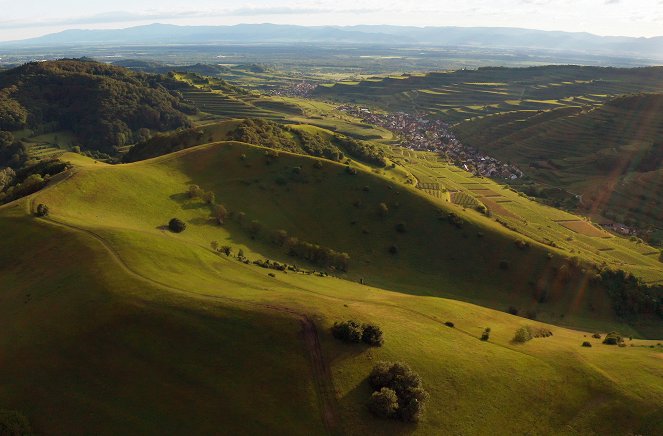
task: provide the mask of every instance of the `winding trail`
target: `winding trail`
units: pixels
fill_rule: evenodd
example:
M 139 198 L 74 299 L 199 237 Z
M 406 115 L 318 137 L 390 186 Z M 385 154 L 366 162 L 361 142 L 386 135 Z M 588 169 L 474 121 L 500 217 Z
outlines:
M 118 251 L 98 233 L 92 230 L 61 221 L 51 216 L 37 219 L 58 226 L 85 234 L 98 241 L 111 257 L 125 273 L 139 280 L 154 286 L 177 293 L 185 294 L 252 307 L 264 310 L 275 311 L 299 319 L 302 327 L 302 338 L 309 357 L 315 389 L 323 423 L 328 435 L 334 435 L 342 433 L 338 413 L 339 405 L 330 369 L 322 350 L 316 325 L 309 315 L 289 307 L 275 304 L 253 302 L 220 295 L 204 293 L 174 286 L 148 277 L 136 270 L 123 259 Z M 320 293 L 310 289 L 288 283 L 290 287 L 310 294 L 345 303 L 352 302 L 363 304 L 372 304 L 409 313 L 415 316 L 432 321 L 446 331 L 451 330 L 444 326 L 442 319 L 413 309 L 395 304 L 378 301 L 369 301 L 356 298 L 342 298 Z M 29 215 L 33 215 L 35 201 L 43 190 L 30 196 L 26 204 L 26 211 Z M 68 180 L 76 174 L 76 170 L 70 170 L 62 178 L 49 184 L 48 189 Z M 479 336 L 456 326 L 452 331 L 478 340 Z M 527 354 L 523 351 L 495 342 L 490 342 L 490 345 L 506 349 L 514 353 Z
M 190 295 L 229 302 L 234 304 L 248 306 L 266 310 L 279 312 L 299 319 L 301 325 L 303 342 L 309 358 L 316 395 L 323 423 L 328 435 L 334 435 L 339 434 L 338 423 L 338 402 L 331 372 L 323 353 L 316 324 L 307 314 L 288 307 L 272 304 L 252 302 L 219 295 L 207 294 L 173 286 L 148 277 L 135 270 L 123 259 L 118 251 L 99 234 L 91 230 L 57 220 L 50 216 L 38 218 L 48 223 L 82 233 L 96 240 L 105 249 L 116 264 L 128 275 L 138 280 L 162 289 Z M 33 216 L 35 202 L 38 192 L 30 197 L 26 205 L 27 212 Z M 67 180 L 74 175 L 73 171 L 50 186 L 54 186 Z

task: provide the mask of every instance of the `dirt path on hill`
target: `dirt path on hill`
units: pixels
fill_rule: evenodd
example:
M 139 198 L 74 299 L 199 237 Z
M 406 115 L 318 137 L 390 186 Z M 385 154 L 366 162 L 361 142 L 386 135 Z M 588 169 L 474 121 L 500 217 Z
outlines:
M 323 423 L 329 435 L 338 434 L 338 402 L 331 372 L 323 353 L 316 325 L 307 314 L 285 306 L 252 302 L 219 295 L 206 294 L 172 286 L 158 281 L 141 274 L 124 261 L 119 252 L 100 235 L 94 231 L 63 222 L 48 216 L 40 219 L 54 225 L 64 227 L 87 235 L 98 241 L 111 257 L 125 273 L 139 280 L 160 288 L 201 297 L 219 300 L 247 306 L 279 312 L 299 319 L 302 329 L 303 342 L 310 361 L 314 386 Z M 37 195 L 33 195 L 27 203 L 28 211 L 32 216 L 34 209 L 34 205 Z M 68 180 L 73 174 L 69 174 L 57 183 Z

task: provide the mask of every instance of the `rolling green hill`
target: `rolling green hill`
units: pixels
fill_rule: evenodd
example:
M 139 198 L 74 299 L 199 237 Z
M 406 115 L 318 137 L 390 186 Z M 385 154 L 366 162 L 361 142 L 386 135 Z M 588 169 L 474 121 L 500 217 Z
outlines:
M 497 306 L 532 299 L 526 283 L 531 273 L 546 276 L 564 261 L 562 254 L 532 241 L 527 249 L 518 248 L 509 232 L 482 215 L 438 202 L 429 195 L 392 180 L 389 168 L 379 175 L 359 168 L 354 176 L 341 164 L 285 153 L 267 163 L 265 149 L 231 141 L 200 146 L 147 161 L 111 166 L 73 154 L 64 155 L 75 168 L 53 179 L 46 190 L 0 208 L 0 236 L 6 249 L 0 252 L 0 313 L 11 328 L 0 331 L 3 358 L 0 362 L 0 409 L 20 410 L 38 433 L 74 433 L 81 429 L 99 434 L 179 432 L 379 434 L 484 434 L 497 428 L 506 433 L 656 434 L 663 430 L 661 346 L 636 338 L 623 347 L 604 345 L 584 333 L 445 298 L 451 296 Z M 371 391 L 365 379 L 377 360 L 401 360 L 409 363 L 421 376 L 430 396 L 426 416 L 416 425 L 375 419 L 364 408 Z M 269 229 L 284 229 L 291 235 L 351 254 L 348 273 L 329 271 L 333 276 L 264 269 L 212 251 L 209 243 L 214 239 L 253 260 L 263 258 L 298 264 L 304 269 L 321 269 L 289 255 L 262 235 Z M 550 306 L 565 310 L 568 323 L 586 324 L 586 301 L 596 296 L 592 330 L 617 328 L 637 336 L 636 330 L 616 320 L 605 295 L 589 286 L 580 294 L 574 278 Z M 371 349 L 336 342 L 328 331 L 334 321 L 350 318 L 379 323 L 385 333 L 385 346 Z M 185 194 L 192 182 L 216 194 L 216 200 L 237 214 L 220 227 L 211 219 L 208 205 Z M 517 327 L 525 325 L 550 329 L 554 335 L 517 345 L 511 341 Z M 186 221 L 187 229 L 178 235 L 162 228 L 174 215 Z M 262 224 L 255 233 L 241 223 L 239 211 Z M 31 213 L 40 202 L 49 205 L 50 215 L 36 219 Z M 455 211 L 464 220 L 451 222 L 441 212 Z M 489 341 L 478 339 L 486 327 L 493 329 Z M 509 260 L 512 269 L 499 270 L 499 260 Z M 379 203 L 388 204 L 388 213 L 377 214 Z M 400 222 L 408 223 L 403 234 L 393 228 Z M 389 254 L 389 245 L 398 245 L 397 254 Z M 592 348 L 580 347 L 582 341 L 592 341 Z
M 543 186 L 560 187 L 583 197 L 579 206 L 583 213 L 644 229 L 651 228 L 654 232 L 649 236 L 659 244 L 663 239 L 663 202 L 661 186 L 663 164 L 663 94 L 643 94 L 616 98 L 592 110 L 570 109 L 558 109 L 541 113 L 535 112 L 519 112 L 487 117 L 458 125 L 456 130 L 463 141 L 501 159 L 515 162 L 536 182 Z

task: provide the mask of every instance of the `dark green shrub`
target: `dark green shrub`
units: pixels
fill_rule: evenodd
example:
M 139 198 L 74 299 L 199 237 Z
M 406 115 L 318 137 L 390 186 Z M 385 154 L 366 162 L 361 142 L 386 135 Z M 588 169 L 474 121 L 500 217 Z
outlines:
M 36 209 L 36 211 L 35 215 L 39 217 L 44 217 L 48 215 L 49 213 L 49 207 L 44 204 L 39 204 Z
M 334 337 L 345 342 L 360 343 L 362 339 L 363 330 L 361 325 L 357 322 L 353 320 L 350 320 L 342 322 L 335 322 L 332 328 L 332 333 Z
M 336 322 L 332 328 L 332 333 L 334 337 L 345 342 L 356 343 L 362 342 L 368 345 L 375 346 L 381 346 L 384 344 L 383 333 L 379 326 L 372 324 L 360 324 L 359 322 L 352 320 L 341 322 Z
M 379 326 L 372 324 L 363 324 L 363 330 L 361 340 L 365 343 L 372 346 L 382 346 L 384 343 L 383 333 Z
M 521 327 L 516 330 L 513 340 L 513 342 L 518 343 L 524 343 L 532 339 L 532 337 L 530 331 L 525 327 Z
M 447 327 L 454 328 L 455 326 L 456 325 L 452 322 L 448 321 L 444 323 Z
M 601 339 L 601 335 L 599 333 L 595 333 L 591 336 L 596 339 Z
M 482 334 L 481 339 L 483 341 L 488 341 L 490 337 L 491 329 L 490 327 L 487 327 Z
M 509 314 L 517 316 L 519 311 L 518 310 L 515 306 L 510 306 L 507 311 Z
M 421 378 L 407 365 L 403 363 L 382 362 L 378 362 L 369 376 L 368 382 L 374 390 L 381 393 L 383 388 L 387 388 L 395 393 L 397 398 L 398 406 L 394 414 L 387 416 L 409 422 L 417 422 L 421 417 L 424 410 L 424 403 L 428 397 L 428 393 L 423 389 Z
M 586 341 L 585 340 L 582 344 L 582 347 L 592 347 L 592 344 L 590 342 Z
M 527 326 L 528 331 L 529 331 L 532 338 L 544 338 L 549 337 L 553 335 L 552 331 L 548 329 L 540 327 L 537 327 Z
M 371 413 L 381 418 L 389 418 L 396 415 L 398 408 L 398 398 L 395 391 L 386 387 L 384 387 L 378 391 L 373 392 L 369 401 L 368 406 Z
M 394 255 L 398 254 L 399 250 L 397 246 L 394 244 L 395 245 L 391 245 L 388 250 L 390 254 Z
M 405 233 L 407 232 L 407 228 L 405 223 L 398 223 L 395 228 L 397 232 L 401 233 Z
M 177 218 L 172 218 L 169 222 L 168 226 L 171 231 L 175 233 L 179 233 L 183 232 L 186 228 L 186 223 L 185 223 L 181 220 Z
M 619 333 L 615 332 L 611 332 L 607 334 L 606 335 L 603 341 L 603 344 L 610 345 L 618 345 L 622 343 L 623 343 L 623 338 Z

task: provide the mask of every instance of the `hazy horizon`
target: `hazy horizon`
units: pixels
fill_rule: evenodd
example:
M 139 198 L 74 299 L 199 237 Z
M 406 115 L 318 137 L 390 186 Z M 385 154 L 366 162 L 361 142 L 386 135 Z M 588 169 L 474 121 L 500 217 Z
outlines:
M 663 35 L 663 0 L 639 0 L 636 8 L 627 0 L 469 0 L 459 6 L 448 0 L 411 2 L 384 2 L 373 0 L 358 2 L 348 0 L 303 2 L 267 0 L 239 4 L 227 1 L 192 0 L 184 7 L 172 0 L 115 1 L 111 10 L 106 4 L 93 4 L 79 0 L 71 0 L 51 3 L 40 0 L 27 0 L 20 3 L 0 0 L 4 18 L 0 20 L 0 41 L 20 40 L 73 29 L 117 29 L 157 23 L 183 25 L 285 24 L 315 26 L 387 25 L 428 27 L 510 27 L 549 31 L 584 32 L 602 36 L 652 37 Z

